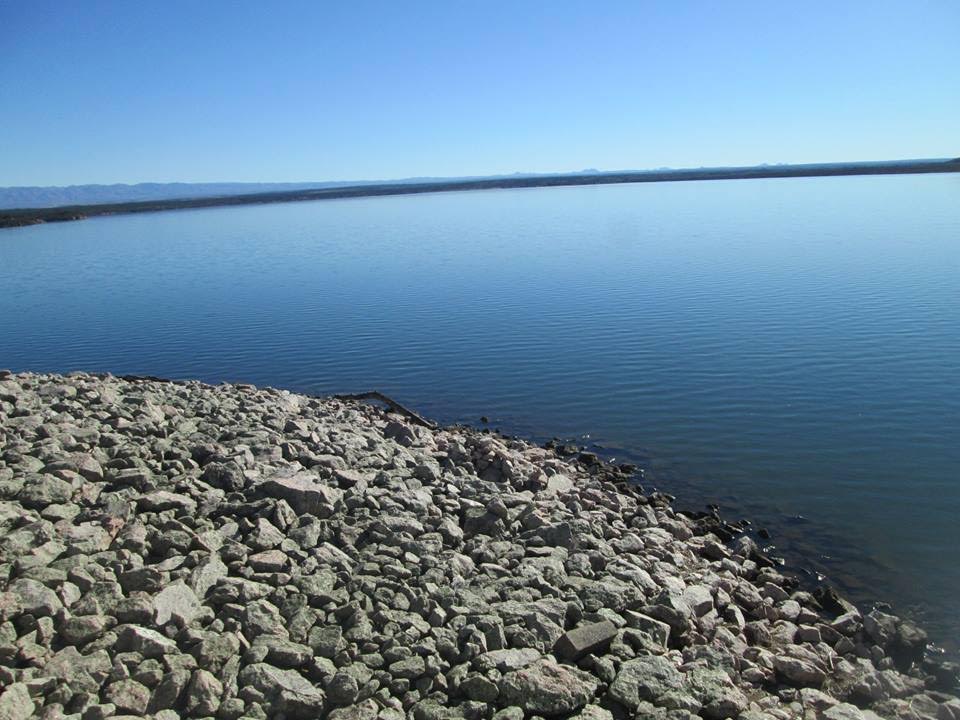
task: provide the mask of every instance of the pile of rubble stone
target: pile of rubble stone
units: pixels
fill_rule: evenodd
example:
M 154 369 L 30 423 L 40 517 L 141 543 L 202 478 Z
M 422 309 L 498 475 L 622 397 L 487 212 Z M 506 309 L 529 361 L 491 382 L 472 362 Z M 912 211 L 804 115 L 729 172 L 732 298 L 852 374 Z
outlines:
M 847 720 L 874 718 L 960 720 L 953 668 L 925 657 L 926 636 L 912 624 L 880 611 L 863 613 L 832 592 L 807 592 L 779 571 L 746 535 L 732 540 L 715 523 L 676 513 L 663 495 L 644 495 L 625 469 L 469 428 L 429 428 L 375 406 L 241 385 L 213 386 L 86 375 L 0 374 L 0 720 L 33 717 L 267 718 L 520 720 L 524 718 L 705 718 Z

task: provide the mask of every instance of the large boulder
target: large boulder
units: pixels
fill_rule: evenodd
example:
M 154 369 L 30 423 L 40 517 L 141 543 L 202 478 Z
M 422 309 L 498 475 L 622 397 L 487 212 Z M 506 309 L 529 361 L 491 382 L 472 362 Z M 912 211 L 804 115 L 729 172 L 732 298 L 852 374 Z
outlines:
M 283 670 L 265 663 L 255 663 L 245 667 L 240 673 L 238 678 L 240 686 L 251 686 L 265 695 L 269 703 L 273 714 L 282 713 L 291 718 L 311 718 L 323 716 L 325 701 L 325 693 L 294 670 Z
M 559 664 L 549 658 L 544 658 L 524 668 L 508 673 L 500 680 L 498 704 L 502 706 L 518 706 L 528 714 L 550 716 L 570 713 L 586 705 L 593 697 L 599 685 L 597 678 L 588 673 L 573 667 Z
M 630 710 L 635 710 L 642 701 L 653 700 L 672 690 L 679 690 L 683 685 L 683 676 L 669 660 L 660 656 L 646 656 L 633 659 L 623 663 L 608 692 L 609 697 Z
M 316 477 L 309 473 L 298 473 L 293 475 L 279 475 L 269 478 L 260 484 L 259 489 L 265 495 L 286 500 L 297 514 L 309 514 L 324 518 L 329 517 L 341 501 L 344 491 L 317 482 Z

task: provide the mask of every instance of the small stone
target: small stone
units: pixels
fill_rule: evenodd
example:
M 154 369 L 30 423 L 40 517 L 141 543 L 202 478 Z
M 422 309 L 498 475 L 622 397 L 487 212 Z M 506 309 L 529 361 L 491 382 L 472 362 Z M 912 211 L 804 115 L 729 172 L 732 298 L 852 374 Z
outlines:
M 287 633 L 284 621 L 277 607 L 268 601 L 260 599 L 248 604 L 242 614 L 242 622 L 245 630 L 250 637 L 255 637 L 261 635 L 280 635 L 284 637 Z

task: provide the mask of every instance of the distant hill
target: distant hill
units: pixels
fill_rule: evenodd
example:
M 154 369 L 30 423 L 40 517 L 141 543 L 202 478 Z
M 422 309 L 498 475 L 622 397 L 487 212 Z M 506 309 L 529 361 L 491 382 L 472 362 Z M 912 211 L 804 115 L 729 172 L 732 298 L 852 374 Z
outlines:
M 95 184 L 58 187 L 25 186 L 0 188 L 0 208 L 6 209 L 24 207 L 44 208 L 61 206 L 132 202 L 240 195 L 267 192 L 289 191 L 322 187 L 334 187 L 347 184 L 354 185 L 359 183 L 151 183 L 100 185 Z
M 40 208 L 202 198 L 234 196 L 313 189 L 323 189 L 385 184 L 382 180 L 365 181 L 341 181 L 282 183 L 151 183 L 102 185 L 98 184 L 63 186 L 28 186 L 0 187 L 0 209 L 27 208 Z M 477 177 L 442 178 L 432 177 L 421 177 L 387 181 L 392 185 L 471 180 Z M 494 176 L 499 177 L 526 177 L 532 174 L 517 173 L 510 176 Z
M 105 185 L 74 186 L 63 188 L 0 188 L 0 227 L 15 227 L 40 223 L 77 220 L 97 216 L 192 208 L 456 191 L 635 183 L 858 175 L 873 175 L 960 172 L 960 161 L 941 159 L 867 162 L 672 169 L 637 171 L 600 172 L 590 169 L 572 173 L 558 174 L 515 173 L 510 175 L 450 178 L 412 178 L 390 181 L 303 183 L 241 183 Z
M 769 172 L 779 175 L 781 170 L 791 174 L 847 174 L 832 172 L 838 168 L 859 169 L 855 174 L 869 174 L 872 167 L 892 169 L 904 167 L 942 163 L 955 166 L 960 160 L 956 158 L 842 163 L 798 164 L 765 164 L 748 167 L 709 167 L 678 169 L 663 167 L 652 170 L 631 170 L 603 171 L 591 168 L 567 173 L 544 173 L 522 172 L 489 176 L 417 177 L 394 180 L 340 181 L 282 183 L 181 183 L 97 184 L 62 186 L 26 186 L 0 187 L 0 210 L 59 208 L 107 204 L 144 203 L 279 193 L 292 193 L 308 190 L 333 190 L 337 188 L 360 188 L 368 186 L 394 186 L 507 181 L 516 182 L 540 178 L 571 177 L 595 178 L 631 176 L 635 178 L 668 179 L 678 174 L 702 173 L 704 180 L 720 173 L 725 176 L 765 175 Z

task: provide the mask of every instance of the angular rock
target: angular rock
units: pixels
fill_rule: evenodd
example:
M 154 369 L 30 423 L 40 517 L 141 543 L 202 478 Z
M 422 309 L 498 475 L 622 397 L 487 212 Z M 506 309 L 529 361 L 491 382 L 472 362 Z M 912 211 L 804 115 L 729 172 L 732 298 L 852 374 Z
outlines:
M 294 670 L 283 670 L 264 663 L 255 663 L 245 667 L 240 673 L 238 679 L 241 686 L 250 685 L 265 695 L 273 712 L 277 713 L 281 712 L 293 718 L 312 718 L 322 714 L 325 703 L 325 693 Z
M 550 659 L 544 658 L 522 669 L 508 673 L 500 680 L 498 704 L 503 705 L 514 705 L 523 709 L 526 713 L 550 716 L 570 713 L 586 705 L 593 697 L 599 686 L 599 682 L 593 675 L 573 667 L 558 664 Z
M 150 691 L 140 683 L 130 679 L 125 679 L 114 682 L 107 687 L 104 694 L 107 701 L 115 705 L 118 710 L 135 715 L 144 715 L 147 709 L 150 698 Z
M 138 652 L 146 658 L 154 658 L 178 652 L 176 643 L 157 632 L 151 629 L 134 625 L 126 625 L 119 628 L 118 647 L 124 651 Z
M 332 488 L 321 484 L 316 481 L 315 476 L 305 473 L 289 476 L 277 476 L 267 479 L 259 486 L 261 491 L 269 496 L 281 498 L 287 501 L 297 514 L 304 514 L 315 515 L 322 518 L 329 517 L 343 496 L 343 492 L 337 488 Z
M 774 658 L 773 663 L 778 675 L 786 682 L 796 686 L 807 687 L 820 687 L 826 679 L 826 675 L 823 670 L 810 662 L 787 656 L 778 656 Z
M 160 627 L 172 621 L 180 627 L 188 627 L 201 612 L 201 605 L 195 593 L 188 586 L 181 582 L 176 582 L 162 589 L 153 599 L 154 621 Z
M 36 706 L 25 683 L 16 682 L 9 685 L 0 695 L 0 720 L 27 720 L 32 717 Z
M 660 656 L 648 656 L 633 659 L 623 663 L 608 691 L 609 697 L 632 711 L 636 709 L 642 701 L 654 700 L 669 691 L 680 689 L 683 685 L 683 676 L 669 660 Z
M 186 709 L 189 714 L 196 716 L 206 716 L 213 715 L 219 707 L 223 691 L 223 687 L 219 680 L 209 672 L 203 669 L 199 669 L 194 671 L 186 692 Z
M 62 607 L 62 603 L 56 593 L 39 582 L 29 579 L 19 579 L 11 583 L 8 589 L 21 611 L 39 618 L 53 616 Z
M 563 634 L 554 645 L 553 652 L 559 659 L 574 662 L 590 653 L 599 654 L 606 649 L 617 634 L 617 628 L 611 621 L 604 621 L 580 626 Z

